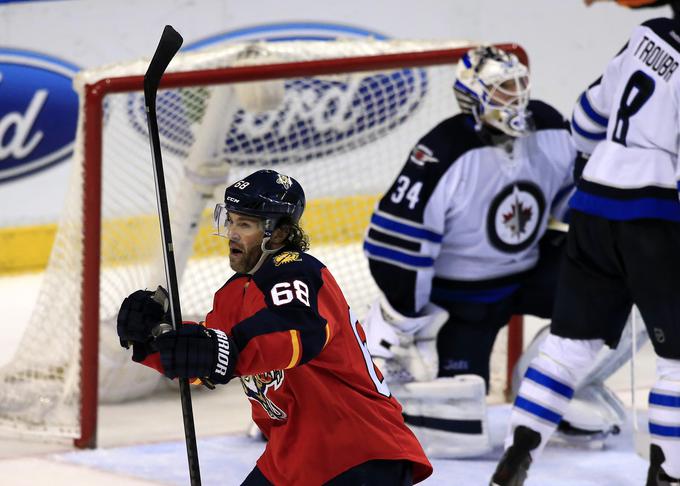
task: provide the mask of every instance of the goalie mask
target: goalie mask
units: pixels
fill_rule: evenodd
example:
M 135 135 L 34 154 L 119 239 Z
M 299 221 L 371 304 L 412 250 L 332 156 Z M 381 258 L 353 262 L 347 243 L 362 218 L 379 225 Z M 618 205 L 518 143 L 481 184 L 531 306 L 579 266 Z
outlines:
M 278 222 L 286 216 L 293 224 L 297 224 L 305 208 L 305 195 L 301 186 L 295 179 L 272 170 L 259 170 L 227 187 L 225 191 L 224 202 L 216 205 L 214 213 L 214 222 L 218 235 L 226 236 L 228 228 L 228 212 L 234 212 L 263 219 L 265 244 L 270 237 Z
M 454 93 L 462 112 L 472 114 L 476 122 L 478 131 L 484 125 L 491 126 L 512 137 L 522 136 L 529 131 L 529 116 L 527 109 L 529 98 L 529 72 L 527 67 L 518 60 L 517 56 L 492 46 L 481 46 L 467 52 L 459 61 L 457 67 L 457 77 L 454 87 Z

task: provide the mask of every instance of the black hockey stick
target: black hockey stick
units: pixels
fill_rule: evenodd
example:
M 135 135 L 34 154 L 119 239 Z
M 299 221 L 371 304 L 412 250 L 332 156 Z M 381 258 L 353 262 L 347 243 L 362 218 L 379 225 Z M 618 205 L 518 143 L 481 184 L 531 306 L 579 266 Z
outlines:
M 163 167 L 159 132 L 156 111 L 156 95 L 163 74 L 168 65 L 183 43 L 183 37 L 169 25 L 166 25 L 158 45 L 144 77 L 144 93 L 156 188 L 157 203 L 159 216 L 168 292 L 170 296 L 170 310 L 174 329 L 182 325 L 181 313 L 176 269 Z M 200 486 L 201 480 L 190 389 L 188 380 L 180 377 L 179 384 L 191 486 Z

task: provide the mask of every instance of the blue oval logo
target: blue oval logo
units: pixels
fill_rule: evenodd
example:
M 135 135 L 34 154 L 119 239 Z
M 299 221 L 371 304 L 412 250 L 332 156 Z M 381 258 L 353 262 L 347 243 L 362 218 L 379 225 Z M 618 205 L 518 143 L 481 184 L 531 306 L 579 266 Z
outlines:
M 373 73 L 362 76 L 336 75 L 312 78 L 296 78 L 278 82 L 280 86 L 238 85 L 227 98 L 236 109 L 224 109 L 223 143 L 217 150 L 221 159 L 234 164 L 275 163 L 307 160 L 357 148 L 384 135 L 401 124 L 418 109 L 428 88 L 427 72 L 422 69 L 402 69 L 383 73 Z M 159 92 L 157 110 L 163 148 L 185 158 L 195 140 L 198 122 L 203 116 L 209 92 L 205 89 Z M 343 36 L 386 38 L 380 34 L 352 27 L 329 24 L 294 23 L 258 26 L 218 35 L 191 45 L 190 50 L 220 43 L 256 39 L 272 42 L 303 39 L 330 40 Z M 147 136 L 143 96 L 136 94 L 129 97 L 127 106 L 129 121 L 142 136 Z M 270 106 L 261 100 L 268 97 L 279 98 Z M 249 108 L 260 103 L 264 109 Z M 281 55 L 274 52 L 274 59 Z
M 40 54 L 24 51 L 0 49 L 0 182 L 15 179 L 45 169 L 69 158 L 72 154 L 78 114 L 78 96 L 72 88 L 72 78 L 79 68 L 60 60 Z

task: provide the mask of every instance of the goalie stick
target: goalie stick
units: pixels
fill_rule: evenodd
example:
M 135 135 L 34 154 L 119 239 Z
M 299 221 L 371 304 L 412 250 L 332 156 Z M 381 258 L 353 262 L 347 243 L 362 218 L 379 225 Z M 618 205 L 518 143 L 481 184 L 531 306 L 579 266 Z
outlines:
M 176 269 L 163 167 L 159 132 L 156 111 L 156 95 L 164 72 L 168 65 L 183 43 L 183 38 L 172 26 L 166 25 L 155 52 L 144 77 L 144 94 L 156 189 L 157 203 L 162 241 L 167 287 L 170 298 L 170 310 L 174 329 L 182 325 L 181 313 Z M 180 377 L 179 384 L 191 486 L 200 486 L 201 481 L 195 430 L 190 390 L 188 380 Z

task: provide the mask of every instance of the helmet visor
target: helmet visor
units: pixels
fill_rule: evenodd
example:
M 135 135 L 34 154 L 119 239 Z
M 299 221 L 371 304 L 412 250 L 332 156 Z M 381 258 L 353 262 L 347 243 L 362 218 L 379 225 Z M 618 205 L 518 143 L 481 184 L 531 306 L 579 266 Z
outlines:
M 213 214 L 213 223 L 215 230 L 214 235 L 220 236 L 228 238 L 228 212 L 226 207 L 224 203 L 218 203 L 215 207 Z
M 489 94 L 489 105 L 504 108 L 511 108 L 520 111 L 524 110 L 528 104 L 529 98 L 529 79 L 527 75 L 523 75 L 507 79 L 493 86 Z

